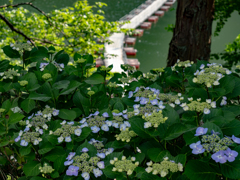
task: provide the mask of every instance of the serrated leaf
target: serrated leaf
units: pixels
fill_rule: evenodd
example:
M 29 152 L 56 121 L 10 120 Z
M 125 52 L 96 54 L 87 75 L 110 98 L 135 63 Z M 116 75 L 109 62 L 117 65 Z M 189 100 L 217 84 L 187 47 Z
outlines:
M 25 174 L 27 177 L 30 176 L 37 176 L 40 172 L 39 168 L 41 165 L 42 164 L 36 161 L 30 161 L 28 162 L 24 165 L 23 170 Z
M 25 99 L 25 100 L 21 102 L 21 107 L 25 112 L 30 113 L 31 110 L 35 108 L 35 101 L 31 99 Z
M 18 122 L 24 118 L 25 116 L 23 114 L 17 113 L 12 113 L 9 117 L 8 124 L 13 124 Z
M 93 74 L 93 75 L 86 79 L 85 82 L 88 84 L 99 84 L 104 82 L 104 77 L 102 75 L 98 74 Z
M 6 46 L 2 48 L 5 54 L 10 58 L 20 58 L 20 55 L 18 51 L 13 49 L 12 50 L 12 46 L 11 48 L 8 44 L 8 46 Z
M 166 150 L 162 151 L 161 149 L 157 148 L 152 148 L 150 149 L 149 149 L 147 153 L 151 160 L 155 162 L 159 162 L 163 161 L 164 156 L 165 157 L 169 157 L 172 155 Z
M 32 146 L 31 148 L 31 146 L 26 146 L 28 147 L 21 147 L 19 151 L 22 156 L 28 155 L 31 151 Z
M 59 117 L 65 120 L 69 120 L 73 121 L 77 116 L 75 111 L 66 109 L 61 109 L 59 112 L 58 117 Z

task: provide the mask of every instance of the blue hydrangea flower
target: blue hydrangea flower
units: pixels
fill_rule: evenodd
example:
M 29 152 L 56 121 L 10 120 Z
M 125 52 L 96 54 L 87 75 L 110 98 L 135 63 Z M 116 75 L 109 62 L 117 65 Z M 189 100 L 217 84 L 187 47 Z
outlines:
M 78 176 L 78 173 L 79 167 L 75 166 L 71 166 L 73 165 L 69 166 L 68 170 L 66 171 L 66 175 L 71 176 Z
M 108 149 L 105 153 L 106 156 L 110 154 L 114 151 L 114 148 L 108 148 Z
M 128 121 L 124 121 L 124 123 L 127 127 L 131 127 L 131 125 Z
M 59 137 L 58 138 L 58 143 L 59 143 L 63 142 L 64 138 L 61 136 Z
M 225 155 L 227 156 L 227 160 L 230 162 L 233 162 L 238 155 L 238 152 L 235 151 L 230 149 L 229 147 L 228 149 L 224 151 Z
M 117 123 L 112 123 L 112 126 L 116 128 L 119 128 L 119 124 Z
M 68 160 L 70 161 L 65 161 L 64 164 L 66 166 L 68 166 L 72 164 L 73 162 L 73 160 Z
M 147 98 L 142 97 L 140 103 L 142 105 L 144 105 L 148 103 L 149 99 Z
M 124 114 L 122 115 L 124 119 L 128 119 L 128 115 L 126 114 Z
M 24 141 L 26 140 L 21 140 L 20 145 L 23 146 L 28 146 L 28 142 Z
M 38 131 L 42 136 L 43 132 L 43 129 L 39 129 Z
M 120 127 L 120 129 L 125 130 L 126 129 L 126 125 L 125 124 L 121 124 Z
M 84 118 L 80 121 L 78 122 L 81 123 L 82 123 L 82 124 L 86 122 L 86 118 Z
M 157 105 L 158 104 L 158 100 L 156 99 L 152 100 L 149 102 L 153 105 Z
M 67 122 L 67 124 L 72 125 L 74 125 L 74 121 L 70 121 L 72 122 Z
M 34 145 L 38 145 L 39 143 L 38 139 L 35 139 L 33 143 Z
M 233 135 L 232 134 L 232 139 L 235 143 L 240 144 L 240 138 L 238 138 Z
M 94 170 L 93 168 L 93 173 L 96 178 L 101 176 L 103 173 L 99 168 L 95 168 Z
M 221 150 L 213 154 L 212 155 L 211 157 L 215 162 L 224 163 L 226 162 L 228 158 L 227 157 L 224 153 L 225 152 Z
M 97 111 L 92 115 L 97 116 L 99 113 L 99 111 Z
M 106 155 L 104 154 L 106 153 L 97 153 L 97 156 L 103 159 L 103 157 L 104 159 Z
M 88 126 L 87 122 L 83 123 L 80 127 L 82 128 L 84 127 L 88 127 Z
M 34 112 L 32 115 L 27 118 L 30 119 L 34 116 Z
M 198 143 L 194 143 L 190 144 L 190 148 L 193 149 L 197 148 L 197 145 L 201 145 L 201 141 L 196 142 Z
M 141 88 L 137 87 L 136 87 L 134 92 L 132 93 L 135 93 Z
M 112 121 L 106 120 L 105 122 L 110 128 L 112 125 Z
M 84 153 L 89 151 L 88 148 L 84 147 L 81 151 L 81 152 L 85 152 Z
M 140 101 L 140 97 L 135 97 L 134 103 L 135 102 L 139 102 Z
M 24 132 L 28 132 L 30 129 L 27 125 L 26 128 L 25 127 Z
M 94 127 L 91 127 L 92 132 L 94 133 L 98 133 L 100 130 L 100 128 L 96 126 L 92 126 Z
M 204 112 L 202 113 L 207 114 L 211 113 L 209 112 L 211 111 L 207 108 L 204 108 Z
M 105 112 L 101 115 L 106 118 L 110 116 L 107 114 L 109 113 Z
M 15 142 L 16 142 L 20 141 L 21 137 L 19 135 L 16 139 L 15 137 Z
M 133 107 L 135 109 L 137 109 L 141 106 L 138 104 L 134 104 Z
M 99 161 L 97 164 L 97 165 L 100 169 L 104 169 L 105 168 L 104 161 Z
M 130 91 L 128 97 L 129 98 L 133 97 L 133 93 L 134 92 Z
M 206 134 L 208 130 L 208 128 L 198 127 L 196 131 L 195 137 L 196 136 L 198 136 Z
M 67 158 L 65 158 L 69 161 L 74 157 L 76 153 L 74 152 L 70 152 Z
M 90 177 L 89 173 L 85 172 L 84 171 L 81 175 L 84 179 L 85 180 L 89 180 L 90 178 Z
M 109 126 L 106 124 L 102 125 L 101 128 L 102 130 L 107 132 L 108 130 L 109 132 Z
M 118 113 L 113 113 L 115 112 L 111 113 L 114 115 L 112 116 L 120 116 L 124 114 L 122 112 Z
M 75 128 L 74 134 L 78 136 L 80 136 L 82 132 L 82 129 L 80 128 L 76 129 Z
M 57 116 L 59 114 L 59 110 L 55 110 L 57 109 L 53 110 L 52 114 L 53 116 Z
M 204 152 L 205 150 L 202 145 L 197 145 L 195 149 L 192 150 L 192 153 L 195 154 L 200 154 Z
M 69 137 L 65 137 L 65 141 L 67 142 L 71 142 L 72 141 L 71 136 L 67 136 Z
M 205 65 L 203 64 L 201 64 L 200 69 L 204 69 Z

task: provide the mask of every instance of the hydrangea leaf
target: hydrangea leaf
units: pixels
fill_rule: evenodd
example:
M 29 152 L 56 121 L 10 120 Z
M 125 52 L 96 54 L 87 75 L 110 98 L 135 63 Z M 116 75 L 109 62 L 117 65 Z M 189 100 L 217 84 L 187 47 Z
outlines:
M 23 170 L 25 174 L 27 177 L 30 176 L 37 176 L 40 172 L 39 168 L 41 165 L 42 164 L 36 161 L 30 161 L 28 162 L 24 165 Z

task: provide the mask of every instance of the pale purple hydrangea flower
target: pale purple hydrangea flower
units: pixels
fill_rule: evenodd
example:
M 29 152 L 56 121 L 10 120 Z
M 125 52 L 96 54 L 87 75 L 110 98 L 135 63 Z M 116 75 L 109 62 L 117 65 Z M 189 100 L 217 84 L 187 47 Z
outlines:
M 125 124 L 121 124 L 120 127 L 120 129 L 125 130 L 126 129 L 126 125 Z
M 68 170 L 66 171 L 66 175 L 71 176 L 78 176 L 78 173 L 79 167 L 75 166 L 71 166 L 73 165 L 69 166 Z
M 227 156 L 227 160 L 230 162 L 233 162 L 238 155 L 238 152 L 235 151 L 230 149 L 229 147 L 228 149 L 224 151 L 225 155 Z
M 20 141 L 21 137 L 19 135 L 16 139 L 15 137 L 15 142 L 16 142 Z
M 39 129 L 38 131 L 42 136 L 43 132 L 43 129 Z
M 117 123 L 112 123 L 112 126 L 116 128 L 119 128 L 119 124 Z
M 158 104 L 158 100 L 156 99 L 150 101 L 152 105 L 157 105 Z
M 196 136 L 198 136 L 206 134 L 208 130 L 208 128 L 198 127 L 196 131 L 195 137 Z
M 96 116 L 99 115 L 99 111 L 97 111 L 92 115 Z
M 74 121 L 70 121 L 72 122 L 67 122 L 67 124 L 72 125 L 74 125 Z
M 84 179 L 85 180 L 89 180 L 90 178 L 90 177 L 89 173 L 85 172 L 84 171 L 81 175 Z
M 96 178 L 101 176 L 103 173 L 99 168 L 95 168 L 94 170 L 93 168 L 93 173 Z
M 108 130 L 109 132 L 109 126 L 106 124 L 102 125 L 101 128 L 102 130 L 107 132 Z
M 122 115 L 124 117 L 122 118 L 128 119 L 128 115 L 126 114 Z
M 201 145 L 201 141 L 196 142 L 198 143 L 194 143 L 190 144 L 190 148 L 193 149 L 197 148 L 197 145 Z
M 84 153 L 89 151 L 88 148 L 84 147 L 81 152 L 85 152 Z
M 227 156 L 223 153 L 225 152 L 221 150 L 213 154 L 211 155 L 213 156 L 211 156 L 214 161 L 217 162 L 221 163 L 221 164 L 226 162 L 227 160 Z
M 135 93 L 141 88 L 137 87 L 136 87 L 134 92 L 132 93 Z
M 28 142 L 24 141 L 26 140 L 21 140 L 21 141 L 20 145 L 23 146 L 28 146 Z
M 68 166 L 72 164 L 73 162 L 73 160 L 68 160 L 70 161 L 65 161 L 64 164 L 66 166 Z
M 69 161 L 74 157 L 76 153 L 74 152 L 70 152 L 67 158 L 65 158 Z
M 67 136 L 69 137 L 65 137 L 65 141 L 67 142 L 71 142 L 72 141 L 71 136 Z
M 88 127 L 88 126 L 87 122 L 83 123 L 80 127 L 82 128 L 84 127 Z
M 110 116 L 107 114 L 109 113 L 105 112 L 101 115 L 106 118 Z
M 140 101 L 140 97 L 135 97 L 134 103 L 135 102 L 139 102 Z
M 205 150 L 202 145 L 197 145 L 195 149 L 192 150 L 192 153 L 195 154 L 202 154 Z
M 103 157 L 104 159 L 106 155 L 104 154 L 106 153 L 97 153 L 97 156 L 103 159 Z
M 105 122 L 110 128 L 112 125 L 112 121 L 106 120 Z
M 100 130 L 100 128 L 96 126 L 92 126 L 94 127 L 91 127 L 92 132 L 94 133 L 98 133 Z
M 80 128 L 76 129 L 75 128 L 74 133 L 75 135 L 80 136 L 82 132 L 82 129 Z
M 80 121 L 78 122 L 81 123 L 82 123 L 82 124 L 86 122 L 86 118 L 84 118 Z
M 131 127 L 131 125 L 128 121 L 124 121 L 124 123 L 127 127 Z
M 147 98 L 142 97 L 140 103 L 142 105 L 144 105 L 148 103 L 149 99 Z
M 59 110 L 55 110 L 57 109 L 53 110 L 52 114 L 53 116 L 57 116 L 59 114 Z
M 235 143 L 240 144 L 240 138 L 238 138 L 233 135 L 232 134 L 232 139 Z
M 100 169 L 104 169 L 105 168 L 104 161 L 99 161 L 97 164 L 97 165 Z
M 129 98 L 133 97 L 133 93 L 134 92 L 130 91 L 128 97 Z

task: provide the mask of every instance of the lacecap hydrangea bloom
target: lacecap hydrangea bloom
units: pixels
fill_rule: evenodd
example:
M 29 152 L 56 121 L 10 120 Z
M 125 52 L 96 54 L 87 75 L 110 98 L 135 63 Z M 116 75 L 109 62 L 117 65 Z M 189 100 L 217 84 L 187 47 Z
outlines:
M 131 175 L 136 167 L 139 165 L 139 162 L 135 162 L 136 160 L 136 158 L 134 157 L 132 157 L 128 159 L 127 160 L 125 156 L 122 156 L 121 160 L 120 160 L 117 158 L 116 157 L 112 160 L 110 160 L 110 164 L 114 165 L 113 169 L 112 170 L 112 171 L 125 172 L 128 174 L 126 175 Z
M 168 156 L 167 158 L 166 156 L 161 163 L 154 163 L 151 161 L 147 163 L 147 165 L 148 167 L 144 170 L 148 173 L 153 173 L 151 174 L 156 175 L 160 174 L 161 177 L 165 177 L 170 172 L 174 173 L 175 172 L 181 171 L 182 173 L 183 169 L 183 165 L 180 163 L 176 163 L 173 161 L 169 160 Z
M 208 130 L 207 128 L 200 127 L 198 128 L 197 128 L 195 136 L 201 136 L 201 140 L 195 143 L 192 143 L 190 146 L 191 150 L 192 148 L 192 153 L 195 154 L 195 155 L 205 153 L 203 152 L 212 153 L 211 158 L 216 162 L 222 163 L 226 163 L 227 161 L 232 162 L 233 162 L 238 155 L 238 152 L 230 149 L 228 146 L 231 146 L 234 142 L 238 144 L 240 144 L 240 138 L 236 138 L 235 136 L 229 137 L 225 137 L 221 139 L 218 135 L 219 133 L 212 131 L 211 135 L 206 135 L 206 134 Z

